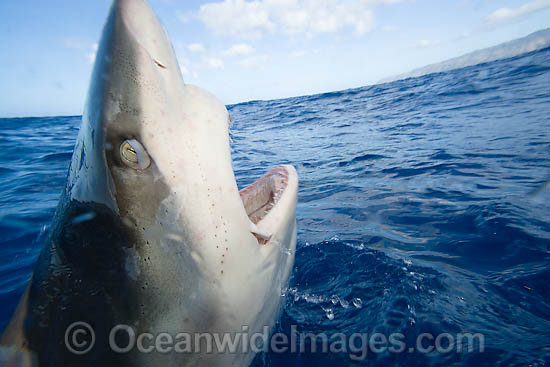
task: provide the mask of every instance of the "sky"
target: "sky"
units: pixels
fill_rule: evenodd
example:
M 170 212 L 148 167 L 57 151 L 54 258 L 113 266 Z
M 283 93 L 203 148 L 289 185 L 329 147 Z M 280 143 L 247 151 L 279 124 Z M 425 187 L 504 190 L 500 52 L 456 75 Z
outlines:
M 550 26 L 550 0 L 209 0 L 148 0 L 166 28 L 172 40 L 185 81 L 210 91 L 226 104 L 262 99 L 272 99 L 340 90 L 374 84 L 383 78 L 521 37 Z M 111 4 L 111 0 L 0 0 L 0 117 L 78 115 L 82 113 L 98 41 Z

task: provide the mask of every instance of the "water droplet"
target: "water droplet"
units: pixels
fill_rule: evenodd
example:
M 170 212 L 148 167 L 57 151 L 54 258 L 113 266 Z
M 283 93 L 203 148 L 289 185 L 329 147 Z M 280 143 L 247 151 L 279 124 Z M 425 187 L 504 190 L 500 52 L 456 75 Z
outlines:
M 335 305 L 339 303 L 340 302 L 340 298 L 336 295 L 332 295 L 330 299 L 331 303 Z
M 333 320 L 335 316 L 334 313 L 334 312 L 332 308 L 328 308 L 326 309 L 325 310 L 326 316 L 329 320 Z
M 316 304 L 321 303 L 321 297 L 317 296 L 313 294 L 306 294 L 304 297 L 304 300 L 305 298 L 306 302 Z
M 357 297 L 358 298 L 354 298 L 352 302 L 355 307 L 359 309 L 362 308 L 362 301 L 361 299 Z
M 281 247 L 281 252 L 286 255 L 292 255 L 292 253 L 293 253 L 291 249 L 287 248 Z

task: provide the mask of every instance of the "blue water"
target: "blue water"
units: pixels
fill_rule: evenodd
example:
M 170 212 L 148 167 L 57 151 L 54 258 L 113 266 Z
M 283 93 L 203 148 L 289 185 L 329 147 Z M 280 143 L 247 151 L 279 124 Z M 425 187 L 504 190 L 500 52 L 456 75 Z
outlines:
M 549 366 L 550 358 L 550 48 L 518 57 L 448 72 L 345 91 L 273 101 L 258 101 L 229 106 L 234 125 L 232 129 L 234 166 L 240 188 L 250 183 L 270 168 L 281 163 L 295 164 L 301 178 L 297 214 L 299 227 L 296 263 L 286 304 L 277 331 L 287 332 L 295 324 L 300 332 L 351 333 L 403 333 L 407 343 L 423 333 L 482 333 L 485 338 L 484 351 L 437 353 L 370 353 L 362 363 L 351 360 L 349 354 L 295 353 L 262 353 L 255 359 L 255 366 L 341 366 L 354 364 L 400 366 Z M 0 330 L 4 328 L 29 278 L 62 189 L 81 117 L 0 119 Z

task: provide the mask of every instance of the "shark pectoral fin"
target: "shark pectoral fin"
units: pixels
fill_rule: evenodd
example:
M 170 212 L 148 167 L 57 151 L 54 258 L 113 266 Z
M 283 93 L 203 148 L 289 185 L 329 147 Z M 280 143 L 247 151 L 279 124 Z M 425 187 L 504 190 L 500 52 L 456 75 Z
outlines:
M 252 222 L 250 224 L 250 230 L 253 235 L 258 239 L 259 244 L 264 244 L 268 242 L 271 238 L 272 234 L 259 228 L 258 227 L 257 225 Z

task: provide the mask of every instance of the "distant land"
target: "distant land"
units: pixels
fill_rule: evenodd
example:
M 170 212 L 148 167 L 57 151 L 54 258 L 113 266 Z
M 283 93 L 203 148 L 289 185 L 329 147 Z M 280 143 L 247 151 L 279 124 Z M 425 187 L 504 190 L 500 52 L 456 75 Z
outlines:
M 382 79 L 378 83 L 383 83 L 413 77 L 418 77 L 424 75 L 452 70 L 488 62 L 512 57 L 545 48 L 550 47 L 550 27 L 533 33 L 525 37 L 507 42 L 488 48 L 474 51 L 470 53 L 438 63 L 433 64 L 415 69 L 409 72 Z

